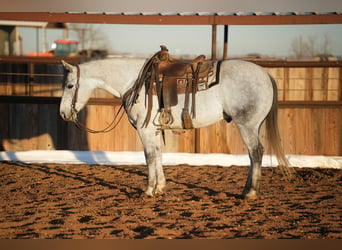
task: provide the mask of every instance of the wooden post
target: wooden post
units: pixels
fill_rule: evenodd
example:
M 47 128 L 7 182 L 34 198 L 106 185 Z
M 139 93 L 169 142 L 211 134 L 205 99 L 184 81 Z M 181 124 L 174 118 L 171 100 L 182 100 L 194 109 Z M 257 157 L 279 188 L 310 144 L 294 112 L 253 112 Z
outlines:
M 31 63 L 28 63 L 29 76 L 29 80 L 28 85 L 25 84 L 26 93 L 25 94 L 29 96 L 33 94 L 34 75 L 35 75 L 34 69 L 35 64 L 33 62 L 29 62 Z
M 40 43 L 39 38 L 39 29 L 37 26 L 36 31 L 36 52 L 38 57 L 39 51 L 39 41 Z
M 338 96 L 338 101 L 342 101 L 342 67 L 340 67 L 339 69 L 338 80 L 339 78 L 338 91 L 339 91 Z M 341 139 L 342 141 L 342 137 L 341 135 Z M 341 146 L 341 150 L 342 152 L 342 148 Z
M 212 46 L 211 59 L 214 60 L 216 59 L 216 55 L 217 41 L 217 25 L 215 24 L 213 25 L 212 26 Z
M 43 45 L 42 52 L 44 53 L 48 51 L 47 46 L 48 48 L 47 43 L 47 41 L 46 36 L 47 38 L 46 26 L 42 28 L 42 34 L 43 32 L 42 37 L 42 47 Z
M 217 25 L 213 24 L 215 25 L 212 25 L 212 45 L 211 58 L 212 60 L 216 60 L 217 40 Z M 201 151 L 200 140 L 201 142 L 201 130 L 200 128 L 196 128 L 195 131 L 195 153 L 200 153 Z
M 224 25 L 224 47 L 223 56 L 223 60 L 227 60 L 228 56 L 228 25 Z

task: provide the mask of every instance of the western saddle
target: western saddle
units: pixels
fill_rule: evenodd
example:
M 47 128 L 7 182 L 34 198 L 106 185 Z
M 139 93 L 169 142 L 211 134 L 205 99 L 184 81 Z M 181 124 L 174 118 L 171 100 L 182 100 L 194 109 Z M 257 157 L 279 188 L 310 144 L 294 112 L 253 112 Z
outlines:
M 196 102 L 195 97 L 197 92 L 208 89 L 208 77 L 213 74 L 213 61 L 205 60 L 205 56 L 201 55 L 190 61 L 183 61 L 175 59 L 171 57 L 166 46 L 161 45 L 161 50 L 154 54 L 145 65 L 143 68 L 134 90 L 136 97 L 131 98 L 131 103 L 136 101 L 138 93 L 144 84 L 148 101 L 147 114 L 145 122 L 145 126 L 147 126 L 150 120 L 152 105 L 152 96 L 157 95 L 159 106 L 159 125 L 161 130 L 168 129 L 174 120 L 173 116 L 171 112 L 171 107 L 178 105 L 178 94 L 185 94 L 185 99 L 182 114 L 183 129 L 189 129 L 193 128 L 192 120 L 190 114 L 189 108 L 190 104 L 189 100 L 191 95 L 192 99 L 191 108 L 191 113 L 193 118 L 197 117 L 195 108 Z

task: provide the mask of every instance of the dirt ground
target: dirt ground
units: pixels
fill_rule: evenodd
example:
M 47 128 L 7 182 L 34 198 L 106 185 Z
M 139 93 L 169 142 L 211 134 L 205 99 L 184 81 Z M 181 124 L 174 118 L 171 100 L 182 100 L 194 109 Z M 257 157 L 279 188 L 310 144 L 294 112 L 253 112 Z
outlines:
M 0 213 L 0 239 L 166 239 L 199 239 L 248 238 L 275 239 L 283 238 L 290 239 L 296 238 L 307 239 L 342 239 L 342 171 L 330 169 L 297 169 L 297 179 L 287 182 L 277 168 L 263 168 L 260 194 L 259 199 L 253 201 L 241 199 L 241 194 L 247 175 L 248 167 L 190 166 L 164 166 L 167 179 L 167 189 L 165 194 L 150 199 L 143 194 L 146 182 L 147 170 L 145 166 L 118 166 L 39 164 L 27 164 L 11 162 L 0 162 L 0 198 L 1 202 Z

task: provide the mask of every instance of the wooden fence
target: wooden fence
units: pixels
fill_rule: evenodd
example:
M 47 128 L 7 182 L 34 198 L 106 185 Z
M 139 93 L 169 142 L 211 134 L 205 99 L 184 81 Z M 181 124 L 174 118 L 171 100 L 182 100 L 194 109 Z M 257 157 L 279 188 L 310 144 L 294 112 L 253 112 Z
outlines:
M 143 149 L 137 134 L 128 121 L 126 114 L 115 130 L 105 134 L 90 134 L 78 129 L 71 123 L 64 122 L 59 115 L 59 105 L 63 75 L 63 70 L 56 59 L 42 61 L 25 58 L 21 59 L 2 58 L 0 62 L 0 111 L 2 115 L 0 122 L 0 145 L 3 150 L 11 151 L 41 149 L 52 149 L 128 151 L 139 151 Z M 279 98 L 279 117 L 278 122 L 286 154 L 329 155 L 342 155 L 342 62 L 300 62 L 278 61 L 254 61 L 258 64 L 268 69 L 277 81 Z M 170 131 L 166 131 L 166 144 L 163 151 L 174 152 L 224 153 L 238 154 L 247 153 L 235 124 L 222 121 L 204 128 L 186 131 L 181 134 L 174 134 Z M 98 89 L 93 95 L 87 107 L 79 115 L 80 120 L 92 129 L 101 129 L 111 122 L 112 118 L 120 106 L 120 100 L 115 99 L 110 94 Z M 265 139 L 265 132 L 263 128 L 260 135 Z

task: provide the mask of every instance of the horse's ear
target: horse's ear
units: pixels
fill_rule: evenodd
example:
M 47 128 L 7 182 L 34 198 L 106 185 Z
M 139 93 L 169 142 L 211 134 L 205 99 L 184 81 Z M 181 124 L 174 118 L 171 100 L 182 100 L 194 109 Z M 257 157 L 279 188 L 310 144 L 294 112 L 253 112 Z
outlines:
M 70 64 L 69 64 L 63 60 L 61 60 L 62 63 L 65 68 L 70 72 L 74 72 L 75 66 L 74 66 Z

